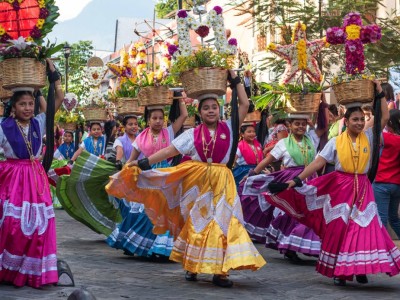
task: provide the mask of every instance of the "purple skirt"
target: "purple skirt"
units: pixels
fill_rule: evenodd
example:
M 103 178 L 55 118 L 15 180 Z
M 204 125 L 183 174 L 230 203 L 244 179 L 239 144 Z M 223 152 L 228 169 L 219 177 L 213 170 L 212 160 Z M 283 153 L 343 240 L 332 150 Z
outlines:
M 302 253 L 306 255 L 317 256 L 319 255 L 321 244 L 319 237 L 311 229 L 300 223 L 280 210 L 270 205 L 265 199 L 264 195 L 269 193 L 268 184 L 272 181 L 286 182 L 297 176 L 303 171 L 304 167 L 292 167 L 266 175 L 259 175 L 248 178 L 245 184 L 241 186 L 243 191 L 240 195 L 246 227 L 249 232 L 250 236 L 261 242 L 265 242 L 266 247 L 278 250 L 282 253 L 289 251 L 293 251 Z

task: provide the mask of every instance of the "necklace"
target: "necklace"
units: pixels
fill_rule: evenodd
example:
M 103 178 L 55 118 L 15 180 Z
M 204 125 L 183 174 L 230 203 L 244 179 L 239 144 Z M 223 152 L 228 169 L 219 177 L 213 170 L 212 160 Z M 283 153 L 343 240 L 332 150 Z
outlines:
M 70 143 L 68 147 L 67 145 L 66 153 L 66 157 L 68 161 L 70 158 L 69 153 L 70 147 L 71 149 L 71 145 Z
M 218 129 L 218 124 L 217 127 L 214 133 L 214 135 L 207 144 L 204 132 L 204 125 L 202 128 L 202 143 L 203 153 L 206 159 L 208 164 L 210 164 L 213 162 L 212 159 L 213 154 L 215 146 L 216 143 L 215 143 L 217 135 Z M 213 144 L 211 151 L 209 150 L 209 146 L 211 145 L 212 142 Z M 210 152 L 210 156 L 208 158 L 208 153 Z
M 302 143 L 297 142 L 297 141 L 292 133 L 291 136 L 295 144 L 299 147 L 302 157 L 303 158 L 304 166 L 307 166 L 308 164 L 308 146 L 305 140 L 305 138 L 303 135 L 301 142 Z
M 31 125 L 29 122 L 28 134 L 26 135 L 23 128 L 22 124 L 16 118 L 16 123 L 24 140 L 30 159 L 34 173 L 34 178 L 36 190 L 38 192 L 39 196 L 43 195 L 45 191 L 45 185 L 44 170 L 37 166 L 33 152 L 32 145 L 32 134 Z M 41 192 L 39 192 L 38 183 L 37 172 L 42 177 L 43 185 L 43 187 Z

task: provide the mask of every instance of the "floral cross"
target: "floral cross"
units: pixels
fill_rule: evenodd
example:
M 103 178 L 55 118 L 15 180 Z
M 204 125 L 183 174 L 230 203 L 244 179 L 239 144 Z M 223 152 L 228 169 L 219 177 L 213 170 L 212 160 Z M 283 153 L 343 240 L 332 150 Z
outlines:
M 358 12 L 351 12 L 344 17 L 343 27 L 333 27 L 327 29 L 327 42 L 333 45 L 345 44 L 346 64 L 346 73 L 354 75 L 362 72 L 365 68 L 364 48 L 363 44 L 374 43 L 381 39 L 381 29 L 378 25 L 374 24 L 363 26 L 361 16 Z
M 292 44 L 286 45 L 278 45 L 271 43 L 266 49 L 287 61 L 286 68 L 281 83 L 286 84 L 292 80 L 299 71 L 306 74 L 312 82 L 321 83 L 322 77 L 316 58 L 318 54 L 326 44 L 325 40 L 321 39 L 322 40 L 307 41 L 306 34 L 306 25 L 299 22 L 297 22 L 293 31 Z

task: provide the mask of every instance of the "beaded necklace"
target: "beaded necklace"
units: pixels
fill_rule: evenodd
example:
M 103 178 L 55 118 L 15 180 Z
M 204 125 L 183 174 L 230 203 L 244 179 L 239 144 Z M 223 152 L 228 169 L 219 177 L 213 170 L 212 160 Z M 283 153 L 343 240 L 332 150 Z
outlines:
M 216 142 L 217 133 L 218 129 L 218 125 L 217 123 L 217 127 L 211 140 L 207 143 L 205 139 L 204 129 L 204 125 L 202 128 L 202 147 L 203 153 L 206 159 L 207 159 L 207 163 L 210 164 L 213 162 L 212 159 Z M 212 142 L 213 144 L 211 151 L 209 150 L 209 146 L 211 145 Z M 211 157 L 207 157 L 209 152 L 210 152 L 210 156 Z
M 308 146 L 305 140 L 305 138 L 303 135 L 300 143 L 296 140 L 293 134 L 291 134 L 291 137 L 296 145 L 299 147 L 303 159 L 304 165 L 305 166 L 309 165 L 308 164 Z

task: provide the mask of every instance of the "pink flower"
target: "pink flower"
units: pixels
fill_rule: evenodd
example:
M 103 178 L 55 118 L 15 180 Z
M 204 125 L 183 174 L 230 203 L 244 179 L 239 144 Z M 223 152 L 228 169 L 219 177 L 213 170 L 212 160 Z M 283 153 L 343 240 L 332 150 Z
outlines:
M 343 29 L 339 27 L 333 27 L 327 29 L 326 36 L 327 42 L 333 45 L 342 44 L 344 44 L 345 40 L 345 37 Z
M 42 34 L 39 28 L 38 29 L 36 25 L 30 32 L 30 36 L 33 38 L 39 38 L 43 35 Z
M 41 8 L 40 11 L 39 18 L 42 19 L 46 19 L 49 15 L 49 11 L 45 8 Z
M 218 15 L 222 14 L 223 9 L 219 6 L 215 6 L 213 9 L 217 14 Z
M 181 18 L 186 18 L 188 15 L 186 11 L 187 10 L 179 10 L 177 14 L 178 17 Z
M 228 44 L 232 46 L 237 46 L 238 44 L 237 40 L 234 38 L 232 38 L 228 40 Z
M 362 22 L 361 15 L 357 12 L 351 12 L 345 16 L 343 26 L 346 27 L 353 24 L 355 25 L 362 26 Z

